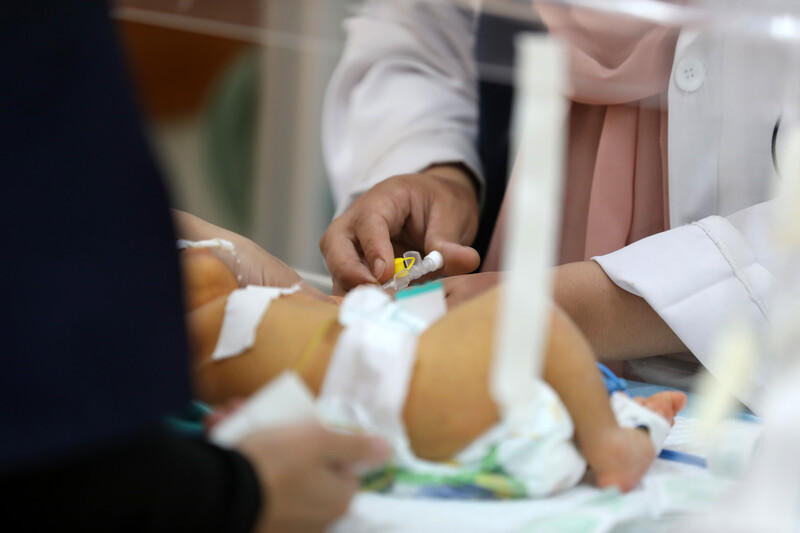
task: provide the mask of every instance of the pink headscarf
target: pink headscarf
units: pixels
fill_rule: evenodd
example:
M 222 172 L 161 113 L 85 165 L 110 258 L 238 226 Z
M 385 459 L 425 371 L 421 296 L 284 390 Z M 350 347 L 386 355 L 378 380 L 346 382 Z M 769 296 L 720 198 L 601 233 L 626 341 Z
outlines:
M 538 5 L 539 13 L 551 32 L 567 43 L 570 63 L 570 113 L 559 264 L 579 261 L 616 250 L 630 243 L 668 228 L 666 91 L 670 77 L 678 30 L 627 17 L 579 8 L 545 5 Z M 504 198 L 495 232 L 483 266 L 483 271 L 498 270 L 504 231 L 506 203 Z

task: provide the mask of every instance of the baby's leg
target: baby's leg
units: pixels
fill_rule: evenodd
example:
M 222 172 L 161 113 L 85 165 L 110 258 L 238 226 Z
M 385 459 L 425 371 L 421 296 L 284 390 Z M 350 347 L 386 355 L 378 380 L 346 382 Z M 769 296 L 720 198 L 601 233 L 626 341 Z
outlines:
M 488 389 L 488 371 L 491 357 L 494 310 L 476 300 L 443 317 L 419 338 L 417 358 L 404 411 L 404 418 L 413 449 L 419 457 L 434 460 L 447 460 L 498 421 L 498 415 Z M 338 308 L 298 294 L 293 294 L 273 301 L 257 329 L 255 345 L 240 355 L 219 361 L 210 361 L 225 316 L 226 294 L 191 311 L 187 317 L 195 367 L 194 376 L 195 388 L 200 399 L 213 404 L 223 403 L 232 398 L 248 396 L 285 370 L 297 367 L 301 357 L 306 361 L 299 369 L 302 377 L 315 394 L 319 392 L 331 356 L 342 328 L 337 324 Z M 310 340 L 320 331 L 325 332 L 317 346 L 308 354 Z
M 498 291 L 489 292 L 453 310 L 427 330 L 419 339 L 417 357 L 403 415 L 412 448 L 419 457 L 434 460 L 449 459 L 498 421 L 498 413 L 488 388 Z M 241 355 L 216 363 L 209 362 L 224 315 L 225 295 L 190 312 L 189 321 L 197 363 L 196 380 L 201 397 L 207 401 L 222 402 L 232 397 L 248 395 L 284 370 L 294 368 L 314 334 L 322 329 L 325 334 L 303 367 L 301 375 L 314 391 L 318 392 L 341 327 L 336 324 L 337 308 L 300 295 L 292 295 L 274 301 L 258 328 L 255 346 Z M 619 429 L 611 411 L 607 394 L 587 342 L 562 312 L 555 310 L 551 320 L 544 377 L 561 397 L 574 420 L 579 445 L 602 485 L 619 484 L 624 490 L 634 486 L 654 458 L 654 451 L 645 432 Z
M 446 460 L 498 421 L 498 413 L 488 388 L 495 315 L 498 291 L 492 290 L 454 309 L 429 329 L 420 339 L 417 362 L 404 412 L 409 437 L 416 452 L 423 457 Z M 629 490 L 637 484 L 655 457 L 655 451 L 645 431 L 620 428 L 612 412 L 607 392 L 587 341 L 562 311 L 554 307 L 551 317 L 543 377 L 559 395 L 574 421 L 577 444 L 595 473 L 600 486 L 617 485 L 623 490 Z M 655 398 L 646 407 L 656 406 L 659 413 L 670 421 L 685 402 L 685 396 L 675 392 L 676 398 Z
M 642 429 L 618 428 L 618 430 L 609 433 L 599 442 L 590 447 L 595 459 L 591 461 L 587 460 L 593 469 L 599 487 L 616 486 L 625 492 L 635 487 L 646 472 L 649 466 L 653 462 L 655 453 L 651 441 Z M 685 393 L 673 391 L 664 391 L 647 398 L 635 398 L 640 403 L 673 423 L 676 414 L 685 406 L 687 399 Z M 583 449 L 585 456 L 588 450 Z
M 218 361 L 212 361 L 211 356 L 216 345 L 224 317 L 227 295 L 218 298 L 190 312 L 187 317 L 187 321 L 194 362 L 194 380 L 196 392 L 201 400 L 214 404 L 224 403 L 233 398 L 249 396 L 285 370 L 296 369 L 315 395 L 319 392 L 329 360 L 341 329 L 337 322 L 338 310 L 337 305 L 325 303 L 304 294 L 297 293 L 276 299 L 272 302 L 257 329 L 254 346 L 239 355 Z M 310 341 L 321 328 L 323 335 L 316 347 L 311 346 L 313 353 L 308 354 L 308 362 L 300 368 L 298 363 Z
M 655 451 L 646 431 L 619 427 L 611 410 L 606 389 L 596 365 L 594 357 L 584 337 L 569 334 L 575 327 L 563 312 L 557 309 L 552 314 L 550 336 L 543 376 L 559 395 L 573 418 L 577 443 L 594 473 L 599 486 L 617 486 L 624 491 L 634 488 L 655 458 Z M 676 414 L 685 405 L 686 399 L 684 393 L 662 393 L 643 403 L 671 422 Z

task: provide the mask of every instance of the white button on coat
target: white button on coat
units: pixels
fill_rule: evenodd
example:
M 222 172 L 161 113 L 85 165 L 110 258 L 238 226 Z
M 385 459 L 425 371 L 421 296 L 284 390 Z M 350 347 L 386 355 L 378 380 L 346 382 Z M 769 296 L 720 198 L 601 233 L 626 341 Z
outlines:
M 683 90 L 688 92 L 692 92 L 700 88 L 705 78 L 705 68 L 702 62 L 693 58 L 684 58 L 678 62 L 674 76 L 675 81 L 678 87 Z

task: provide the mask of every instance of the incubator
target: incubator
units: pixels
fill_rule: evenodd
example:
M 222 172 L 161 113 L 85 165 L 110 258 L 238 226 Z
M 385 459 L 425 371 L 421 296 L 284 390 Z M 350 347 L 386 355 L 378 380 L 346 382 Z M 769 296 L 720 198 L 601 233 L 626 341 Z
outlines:
M 792 451 L 800 444 L 797 389 L 800 331 L 800 3 L 788 0 L 545 0 L 532 2 L 517 0 L 244 0 L 223 2 L 120 0 L 114 9 L 120 20 L 222 38 L 257 47 L 258 108 L 228 107 L 240 118 L 258 116 L 258 125 L 247 142 L 255 143 L 253 180 L 239 200 L 246 202 L 255 241 L 296 267 L 322 271 L 315 244 L 332 216 L 382 178 L 456 160 L 474 173 L 483 211 L 475 243 L 485 258 L 498 216 L 506 227 L 497 260 L 511 289 L 504 295 L 491 377 L 492 395 L 506 417 L 517 416 L 536 394 L 543 344 L 553 265 L 594 259 L 617 286 L 648 301 L 694 356 L 632 362 L 626 372 L 634 391 L 672 385 L 696 393 L 666 442 L 666 448 L 717 464 L 733 463 L 711 469 L 659 459 L 640 488 L 630 494 L 602 493 L 586 485 L 542 502 L 447 502 L 362 494 L 336 531 L 369 531 L 387 523 L 396 531 L 652 531 L 654 527 L 714 531 L 727 525 L 749 524 L 755 530 L 798 530 L 797 502 L 786 496 L 800 490 L 800 461 Z M 397 259 L 394 276 L 383 288 L 398 290 L 443 266 L 441 254 L 412 253 Z M 577 129 L 591 130 L 603 169 L 591 167 L 573 138 Z M 607 55 L 596 57 L 589 37 L 610 47 Z M 241 71 L 228 75 L 229 91 L 244 79 Z M 606 174 L 624 177 L 623 186 L 602 180 Z M 749 419 L 744 430 L 734 417 Z M 341 60 L 354 67 L 335 70 Z

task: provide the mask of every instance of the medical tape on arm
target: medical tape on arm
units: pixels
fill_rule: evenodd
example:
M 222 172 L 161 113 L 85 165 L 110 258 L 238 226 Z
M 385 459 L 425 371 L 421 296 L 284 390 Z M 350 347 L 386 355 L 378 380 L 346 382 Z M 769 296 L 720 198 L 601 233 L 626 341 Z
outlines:
M 221 238 L 212 238 L 214 239 L 209 239 L 197 241 L 193 241 L 185 239 L 178 239 L 176 243 L 178 249 L 181 250 L 193 248 L 218 248 L 233 254 L 235 254 L 235 247 L 232 242 Z
M 624 392 L 617 391 L 612 394 L 610 398 L 611 406 L 613 412 L 618 423 L 621 427 L 632 428 L 642 428 L 648 431 L 651 442 L 655 448 L 656 456 L 660 453 L 664 446 L 664 443 L 670 431 L 670 424 L 665 418 L 653 411 L 637 403 Z
M 377 288 L 361 287 L 351 292 L 342 303 L 339 320 L 345 328 L 340 335 L 327 369 L 318 404 L 323 412 L 323 417 L 334 426 L 339 425 L 344 429 L 381 434 L 396 444 L 406 441 L 402 414 L 415 362 L 418 336 L 424 329 L 424 322 L 404 310 Z
M 252 285 L 233 291 L 228 297 L 226 304 L 222 327 L 211 360 L 219 360 L 238 355 L 252 347 L 255 343 L 257 328 L 273 300 L 282 296 L 295 293 L 301 286 L 297 284 L 289 288 L 265 287 Z

